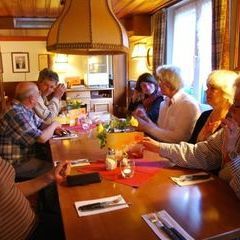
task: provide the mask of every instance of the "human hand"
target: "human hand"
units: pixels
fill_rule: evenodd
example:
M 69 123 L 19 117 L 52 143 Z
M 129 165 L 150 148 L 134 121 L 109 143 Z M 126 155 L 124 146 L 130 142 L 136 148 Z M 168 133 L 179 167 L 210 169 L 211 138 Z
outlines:
M 55 89 L 54 94 L 53 92 L 53 96 L 59 99 L 61 99 L 61 98 L 66 90 L 66 88 L 64 84 L 58 84 L 58 85 Z
M 55 171 L 55 178 L 56 182 L 60 184 L 66 180 L 66 174 L 67 176 L 66 172 L 69 166 L 70 166 L 69 163 L 70 162 L 65 161 L 63 162 L 61 162 L 56 166 Z
M 236 150 L 236 145 L 238 140 L 240 136 L 240 129 L 237 123 L 234 119 L 230 118 L 226 118 L 228 119 L 224 119 L 222 123 L 223 127 L 223 143 L 222 148 L 223 154 L 228 154 Z
M 154 140 L 149 137 L 144 137 L 142 142 L 141 142 L 143 145 L 144 149 L 152 152 L 159 153 L 160 151 L 160 143 Z
M 69 130 L 58 127 L 58 128 L 55 129 L 54 134 L 60 136 L 65 136 L 71 134 L 71 132 Z
M 148 119 L 147 113 L 146 112 L 144 108 L 142 107 L 137 107 L 133 113 L 135 116 L 143 119 Z

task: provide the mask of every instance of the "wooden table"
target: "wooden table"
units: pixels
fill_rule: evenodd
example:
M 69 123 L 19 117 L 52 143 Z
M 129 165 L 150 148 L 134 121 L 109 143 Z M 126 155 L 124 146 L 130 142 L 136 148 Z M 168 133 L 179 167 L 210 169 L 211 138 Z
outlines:
M 240 202 L 228 184 L 217 178 L 213 181 L 185 187 L 180 187 L 173 183 L 168 177 L 171 176 L 195 172 L 191 170 L 171 168 L 166 168 L 161 170 L 160 174 L 155 175 L 146 183 L 139 188 L 133 188 L 128 186 L 105 180 L 101 183 L 84 186 L 69 187 L 65 186 L 58 186 L 58 190 L 62 216 L 66 238 L 69 240 L 77 240 L 81 239 L 86 240 L 146 240 L 159 239 L 147 225 L 141 217 L 144 214 L 164 209 L 191 235 L 196 239 L 230 239 L 234 236 L 240 236 Z M 79 139 L 65 140 L 52 140 L 50 142 L 53 160 L 69 160 L 81 158 L 87 158 L 90 160 L 105 159 L 105 150 L 99 149 L 97 141 L 93 138 L 83 136 Z M 111 196 L 121 194 L 127 202 L 133 203 L 129 208 L 91 216 L 83 217 L 79 218 L 74 207 L 74 201 L 87 200 Z M 152 158 L 160 158 L 155 156 Z

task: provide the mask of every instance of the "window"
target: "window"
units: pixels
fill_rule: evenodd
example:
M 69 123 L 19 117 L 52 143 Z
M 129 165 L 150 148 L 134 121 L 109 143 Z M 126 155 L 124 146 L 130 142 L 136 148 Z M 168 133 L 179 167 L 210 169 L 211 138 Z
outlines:
M 182 4 L 170 8 L 168 12 L 168 23 L 167 46 L 167 63 L 175 65 L 181 68 L 182 75 L 186 91 L 194 96 L 198 101 L 203 102 L 204 90 L 207 77 L 211 70 L 211 42 L 212 20 L 212 6 L 211 0 L 194 0 L 185 2 Z

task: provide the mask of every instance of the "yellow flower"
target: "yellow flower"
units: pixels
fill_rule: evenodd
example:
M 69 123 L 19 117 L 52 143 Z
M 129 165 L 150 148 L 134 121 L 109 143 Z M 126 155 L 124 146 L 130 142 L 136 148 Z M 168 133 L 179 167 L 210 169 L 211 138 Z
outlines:
M 97 127 L 97 133 L 99 134 L 103 132 L 104 130 L 104 128 L 102 124 L 99 124 Z
M 138 123 L 137 119 L 132 116 L 130 120 L 130 122 L 131 126 L 136 127 L 138 127 Z

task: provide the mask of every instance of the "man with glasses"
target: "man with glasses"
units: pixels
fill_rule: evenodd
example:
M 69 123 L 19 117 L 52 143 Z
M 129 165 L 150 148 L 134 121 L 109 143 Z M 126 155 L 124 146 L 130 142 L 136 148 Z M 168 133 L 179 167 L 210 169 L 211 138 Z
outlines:
M 36 143 L 46 143 L 53 135 L 55 129 L 60 127 L 60 123 L 54 122 L 49 125 L 45 124 L 32 110 L 38 101 L 39 93 L 38 87 L 34 83 L 28 82 L 24 82 L 17 85 L 15 99 L 16 99 L 11 107 L 3 116 L 0 120 L 0 156 L 11 163 L 15 169 L 17 179 L 29 179 L 35 177 L 52 168 L 52 164 L 51 163 L 38 158 L 47 158 L 47 156 L 42 156 L 37 152 Z
M 139 130 L 141 130 L 158 140 L 163 142 L 178 143 L 181 141 L 188 141 L 191 136 L 195 123 L 198 118 L 200 114 L 198 103 L 189 95 L 182 91 L 183 83 L 180 74 L 180 69 L 174 66 L 169 66 L 165 65 L 157 68 L 156 72 L 158 77 L 161 92 L 164 96 L 164 101 L 162 101 L 160 105 L 159 116 L 156 124 L 151 121 L 147 116 L 143 116 L 137 117 L 139 124 Z
M 236 90 L 234 99 L 234 103 L 230 108 L 228 116 L 223 122 L 223 128 L 209 137 L 206 141 L 198 142 L 197 144 L 193 144 L 182 142 L 179 144 L 174 144 L 160 143 L 149 138 L 144 139 L 143 143 L 146 149 L 158 153 L 163 157 L 168 158 L 173 163 L 178 166 L 188 168 L 201 169 L 209 171 L 219 169 L 219 177 L 227 181 L 235 192 L 239 199 L 240 197 L 240 77 L 237 77 L 235 84 Z

